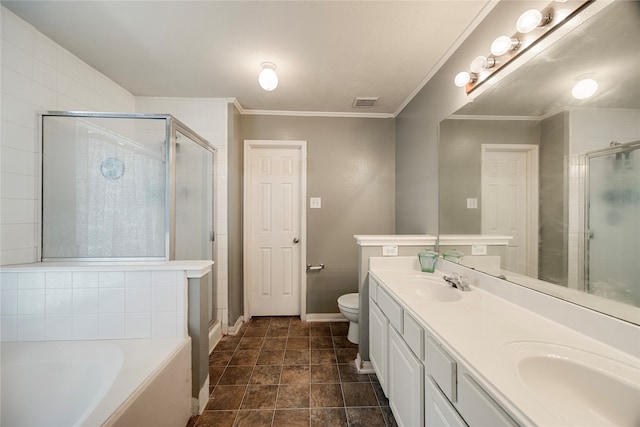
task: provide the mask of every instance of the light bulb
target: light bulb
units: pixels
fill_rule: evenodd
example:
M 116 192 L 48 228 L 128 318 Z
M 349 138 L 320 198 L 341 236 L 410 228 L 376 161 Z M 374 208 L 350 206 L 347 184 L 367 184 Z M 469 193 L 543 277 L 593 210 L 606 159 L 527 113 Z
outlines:
M 484 56 L 478 56 L 471 62 L 470 66 L 470 70 L 474 73 L 479 73 L 485 70 L 494 66 L 495 64 L 495 58 L 488 58 Z
M 463 87 L 470 82 L 471 82 L 471 75 L 467 72 L 461 72 L 456 75 L 456 76 L 454 80 L 455 85 L 458 87 Z
M 271 63 L 263 63 L 262 66 L 263 68 L 259 75 L 258 81 L 261 87 L 266 91 L 273 91 L 278 85 L 278 77 L 275 71 L 275 65 Z
M 518 19 L 516 25 L 517 31 L 524 34 L 530 32 L 541 24 L 542 20 L 542 14 L 539 10 L 535 9 L 531 9 L 524 12 Z
M 598 83 L 594 79 L 590 78 L 586 78 L 578 81 L 573 87 L 572 92 L 573 97 L 580 100 L 589 98 L 595 94 L 598 88 Z
M 491 53 L 495 56 L 500 56 L 505 54 L 511 50 L 515 50 L 519 46 L 520 42 L 517 38 L 512 38 L 508 36 L 500 36 L 494 40 L 491 46 Z

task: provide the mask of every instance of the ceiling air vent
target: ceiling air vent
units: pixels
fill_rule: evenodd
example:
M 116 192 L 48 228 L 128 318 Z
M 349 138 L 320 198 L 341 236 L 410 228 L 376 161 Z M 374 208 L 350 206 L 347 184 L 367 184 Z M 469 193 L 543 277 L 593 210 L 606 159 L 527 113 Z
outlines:
M 352 106 L 354 108 L 360 108 L 373 107 L 376 103 L 379 98 L 380 97 L 355 97 Z

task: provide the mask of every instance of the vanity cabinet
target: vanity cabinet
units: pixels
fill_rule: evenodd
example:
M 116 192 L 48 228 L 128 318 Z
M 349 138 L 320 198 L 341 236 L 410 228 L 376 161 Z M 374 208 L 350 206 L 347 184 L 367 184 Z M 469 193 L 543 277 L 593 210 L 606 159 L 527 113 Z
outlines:
M 400 299 L 370 276 L 369 283 L 369 325 L 370 359 L 382 387 L 389 400 L 395 418 L 399 426 L 411 427 L 418 426 L 445 426 L 449 427 L 480 426 L 514 426 L 518 425 L 470 373 L 436 338 L 412 313 L 405 309 Z

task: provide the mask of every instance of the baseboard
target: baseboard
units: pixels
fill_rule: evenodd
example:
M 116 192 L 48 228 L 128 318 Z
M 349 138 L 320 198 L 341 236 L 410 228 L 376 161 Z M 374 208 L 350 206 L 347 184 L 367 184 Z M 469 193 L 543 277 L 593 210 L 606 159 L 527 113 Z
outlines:
M 220 322 L 216 322 L 216 323 L 209 331 L 209 353 L 210 355 L 214 348 L 215 347 L 222 337 L 222 331 Z
M 228 335 L 236 335 L 239 331 L 243 323 L 243 316 L 239 316 L 234 325 L 228 327 Z
M 368 374 L 375 373 L 375 371 L 370 361 L 362 361 L 359 352 L 354 362 L 359 374 Z
M 306 313 L 306 321 L 309 322 L 349 322 L 341 313 Z

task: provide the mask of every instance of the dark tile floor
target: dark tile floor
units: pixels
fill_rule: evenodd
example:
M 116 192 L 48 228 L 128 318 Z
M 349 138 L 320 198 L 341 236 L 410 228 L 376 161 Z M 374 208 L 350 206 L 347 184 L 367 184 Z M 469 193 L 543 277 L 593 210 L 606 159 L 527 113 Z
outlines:
M 188 427 L 239 426 L 260 427 L 258 426 L 355 427 L 396 426 L 395 421 L 375 374 L 358 374 L 354 362 L 358 347 L 347 340 L 348 322 L 308 323 L 294 317 L 257 317 L 244 325 L 236 336 L 224 336 L 210 356 L 210 397 L 203 414 L 190 420 Z

